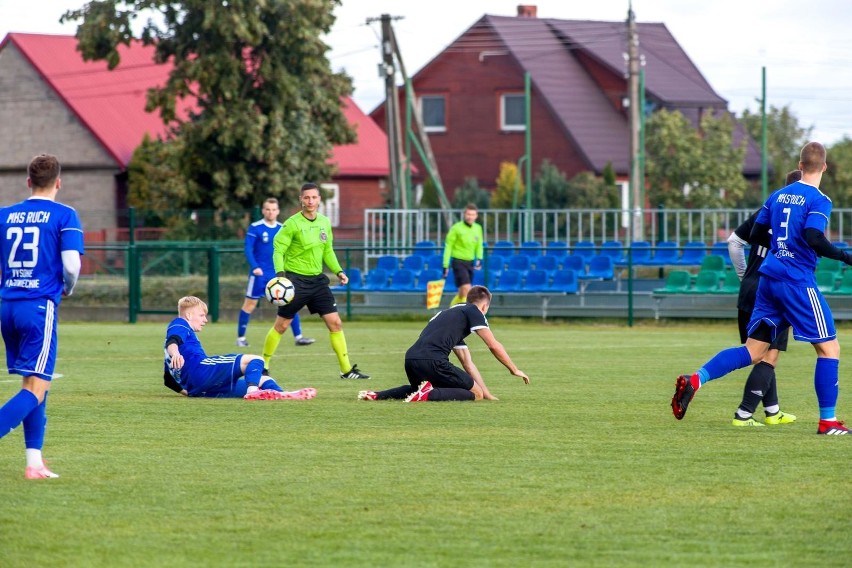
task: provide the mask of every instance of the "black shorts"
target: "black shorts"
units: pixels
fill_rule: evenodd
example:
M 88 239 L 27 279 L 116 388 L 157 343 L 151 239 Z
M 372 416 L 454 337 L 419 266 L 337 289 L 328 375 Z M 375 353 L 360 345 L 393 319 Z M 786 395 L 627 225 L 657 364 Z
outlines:
M 474 262 L 452 258 L 451 265 L 453 271 L 455 283 L 457 287 L 464 285 L 470 285 L 472 282 L 474 267 Z
M 470 391 L 475 383 L 473 379 L 466 371 L 453 365 L 447 360 L 421 359 L 405 359 L 405 371 L 410 384 L 416 388 L 422 381 L 430 381 L 435 388 L 462 388 Z
M 747 331 L 747 327 L 751 317 L 751 312 L 749 311 L 738 310 L 738 323 L 741 343 L 745 343 L 748 336 Z M 776 349 L 780 351 L 787 351 L 789 332 L 789 326 L 777 333 L 775 340 L 770 343 L 770 349 Z M 754 338 L 763 340 L 760 333 Z M 765 339 L 769 340 L 771 335 Z
M 287 319 L 293 319 L 302 307 L 307 306 L 310 313 L 322 316 L 338 311 L 335 299 L 329 287 L 329 278 L 323 274 L 315 276 L 306 276 L 288 272 L 286 276 L 294 284 L 295 294 L 293 299 L 289 304 L 278 307 L 277 316 Z

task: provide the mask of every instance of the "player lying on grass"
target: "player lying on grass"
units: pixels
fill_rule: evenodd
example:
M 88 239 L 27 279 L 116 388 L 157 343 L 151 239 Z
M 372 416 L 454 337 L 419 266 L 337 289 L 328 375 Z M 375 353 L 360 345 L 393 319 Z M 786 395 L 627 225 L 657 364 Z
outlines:
M 262 356 L 246 354 L 233 354 L 210 356 L 206 354 L 196 334 L 202 330 L 207 321 L 208 307 L 202 300 L 192 295 L 180 299 L 178 303 L 178 316 L 168 325 L 164 347 L 164 385 L 185 396 L 195 397 L 228 398 L 242 397 L 247 400 L 275 400 L 310 399 L 316 395 L 316 390 L 310 387 L 290 392 L 284 391 L 265 371 Z
M 406 402 L 433 401 L 498 400 L 489 391 L 472 359 L 464 338 L 474 331 L 484 342 L 496 359 L 506 367 L 512 375 L 522 378 L 525 384 L 529 384 L 529 377 L 515 365 L 502 345 L 494 336 L 485 317 L 492 297 L 490 292 L 485 286 L 472 286 L 468 293 L 466 304 L 458 304 L 435 315 L 424 328 L 416 342 L 407 350 L 405 357 L 405 371 L 410 384 L 378 392 L 366 390 L 358 393 L 358 400 L 402 399 Z M 462 370 L 449 362 L 449 351 L 454 352 L 462 364 Z

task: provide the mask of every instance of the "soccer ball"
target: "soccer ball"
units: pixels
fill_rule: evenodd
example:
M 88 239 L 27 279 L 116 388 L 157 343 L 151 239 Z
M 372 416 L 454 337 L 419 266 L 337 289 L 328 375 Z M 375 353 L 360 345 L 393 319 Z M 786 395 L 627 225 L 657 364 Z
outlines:
M 284 277 L 276 276 L 267 282 L 265 289 L 265 295 L 268 301 L 274 305 L 279 306 L 283 306 L 288 304 L 293 300 L 295 293 L 295 289 L 291 281 Z

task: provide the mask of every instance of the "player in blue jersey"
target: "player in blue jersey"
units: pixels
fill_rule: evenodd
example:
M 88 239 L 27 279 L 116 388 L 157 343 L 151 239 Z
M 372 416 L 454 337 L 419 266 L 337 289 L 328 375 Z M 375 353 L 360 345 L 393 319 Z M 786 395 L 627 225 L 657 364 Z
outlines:
M 54 200 L 61 186 L 59 162 L 55 156 L 43 154 L 32 159 L 28 167 L 27 185 L 31 190 L 31 197 L 25 201 L 0 209 L 0 260 L 2 264 L 2 287 L 0 291 L 0 328 L 5 345 L 8 373 L 22 375 L 22 389 L 0 408 L 0 437 L 4 436 L 23 422 L 26 459 L 25 478 L 30 479 L 59 477 L 45 466 L 42 455 L 46 423 L 47 397 L 54 371 L 57 351 L 57 309 L 62 297 L 71 294 L 78 279 L 84 250 L 82 226 L 75 210 Z
M 763 423 L 756 421 L 753 416 L 759 403 L 763 404 L 765 414 L 764 423 L 768 425 L 777 425 L 791 423 L 796 420 L 796 415 L 780 411 L 775 370 L 780 352 L 787 350 L 789 328 L 777 334 L 763 360 L 753 367 L 745 384 L 742 400 L 732 420 L 732 425 L 740 427 L 762 427 Z M 751 247 L 747 263 L 745 256 L 745 246 L 751 244 L 751 233 L 759 212 L 758 210 L 733 231 L 728 240 L 729 254 L 734 268 L 741 282 L 738 298 L 738 321 L 741 343 L 746 343 L 748 335 L 748 324 L 751 319 L 760 275 L 759 270 L 768 251 L 766 247 L 756 244 Z M 786 186 L 801 179 L 801 170 L 793 170 L 786 175 Z
M 262 357 L 248 354 L 233 354 L 210 356 L 206 354 L 196 334 L 207 324 L 207 305 L 198 297 L 188 296 L 180 299 L 178 303 L 178 316 L 168 325 L 164 347 L 164 385 L 187 397 L 232 398 L 241 397 L 247 400 L 281 400 L 313 398 L 316 394 L 315 389 L 307 388 L 289 392 L 283 390 L 265 371 Z
M 252 223 L 246 233 L 244 247 L 244 253 L 250 268 L 244 303 L 239 314 L 236 345 L 242 347 L 247 347 L 246 331 L 250 318 L 258 303 L 258 299 L 264 297 L 266 283 L 275 276 L 272 257 L 273 251 L 273 239 L 283 225 L 277 220 L 279 213 L 279 201 L 275 198 L 269 198 L 264 201 L 262 208 L 263 219 Z M 290 327 L 294 335 L 296 346 L 305 346 L 316 342 L 313 338 L 303 337 L 301 329 L 299 314 L 295 314 Z
M 465 304 L 457 304 L 435 315 L 424 328 L 417 340 L 407 351 L 405 357 L 405 370 L 409 384 L 378 392 L 367 390 L 358 392 L 358 400 L 373 400 L 401 399 L 407 402 L 434 401 L 497 400 L 489 391 L 472 359 L 464 338 L 475 332 L 488 347 L 494 357 L 508 369 L 511 374 L 522 379 L 525 384 L 529 384 L 529 377 L 515 365 L 504 348 L 493 335 L 485 317 L 492 295 L 485 286 L 472 286 L 468 292 Z M 459 368 L 449 362 L 449 352 L 454 352 L 464 368 Z
M 674 415 L 678 420 L 682 419 L 696 391 L 706 382 L 723 376 L 732 371 L 762 361 L 777 334 L 792 326 L 794 339 L 811 343 L 818 354 L 813 378 L 818 402 L 820 418 L 817 435 L 847 435 L 849 431 L 834 413 L 838 396 L 840 348 L 830 308 L 818 288 L 814 274 L 819 256 L 840 260 L 852 265 L 852 256 L 830 244 L 824 233 L 833 207 L 831 200 L 818 189 L 826 164 L 826 152 L 822 143 L 810 142 L 802 148 L 799 165 L 803 179 L 776 191 L 769 197 L 758 214 L 751 236 L 753 241 L 770 249 L 761 267 L 755 305 L 748 327 L 748 338 L 744 346 L 729 348 L 718 353 L 692 375 L 678 377 L 671 404 Z

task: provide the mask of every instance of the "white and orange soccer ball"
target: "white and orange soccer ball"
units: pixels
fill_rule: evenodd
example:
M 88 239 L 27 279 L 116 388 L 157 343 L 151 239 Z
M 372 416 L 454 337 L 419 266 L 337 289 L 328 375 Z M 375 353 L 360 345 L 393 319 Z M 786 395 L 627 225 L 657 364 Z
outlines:
M 290 280 L 281 276 L 276 276 L 267 282 L 265 289 L 265 295 L 268 301 L 274 305 L 279 306 L 283 306 L 289 304 L 293 299 L 295 295 L 295 290 L 294 286 Z

